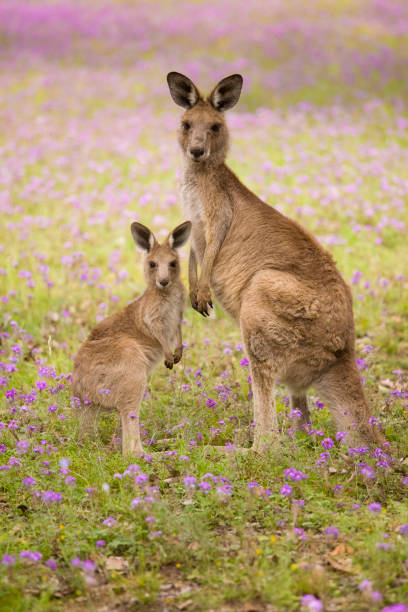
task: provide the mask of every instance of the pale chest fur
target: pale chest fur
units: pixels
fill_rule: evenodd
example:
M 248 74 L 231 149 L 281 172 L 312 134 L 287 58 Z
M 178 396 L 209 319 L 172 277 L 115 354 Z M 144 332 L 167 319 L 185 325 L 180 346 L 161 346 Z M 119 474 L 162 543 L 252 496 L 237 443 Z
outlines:
M 172 342 L 175 338 L 182 319 L 185 300 L 185 294 L 183 289 L 172 295 L 164 296 L 159 300 L 152 302 L 146 304 L 143 313 L 143 321 L 149 331 L 154 335 L 165 335 L 169 342 Z
M 205 233 L 205 221 L 204 210 L 200 193 L 199 187 L 191 182 L 184 181 L 181 186 L 182 206 L 184 215 L 186 219 L 191 220 L 192 224 L 191 243 L 198 262 L 201 265 L 206 246 Z

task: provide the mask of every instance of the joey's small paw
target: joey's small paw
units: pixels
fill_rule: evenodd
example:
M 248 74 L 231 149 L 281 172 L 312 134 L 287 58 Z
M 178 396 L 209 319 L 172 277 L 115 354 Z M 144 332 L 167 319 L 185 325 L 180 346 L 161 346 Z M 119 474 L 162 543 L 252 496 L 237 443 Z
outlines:
M 176 349 L 173 355 L 174 363 L 175 364 L 179 363 L 181 361 L 182 357 L 182 350 Z
M 164 363 L 167 369 L 172 369 L 174 364 L 174 360 L 173 355 L 171 358 L 165 359 Z

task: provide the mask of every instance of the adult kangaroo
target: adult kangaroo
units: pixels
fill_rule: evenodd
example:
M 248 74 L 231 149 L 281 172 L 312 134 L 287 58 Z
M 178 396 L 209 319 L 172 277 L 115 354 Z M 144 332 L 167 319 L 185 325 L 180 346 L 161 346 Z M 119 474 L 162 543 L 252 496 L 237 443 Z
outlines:
M 177 72 L 170 72 L 167 77 L 171 95 L 176 104 L 186 109 L 182 116 L 178 136 L 183 158 L 181 189 L 184 214 L 192 223 L 192 238 L 189 265 L 190 300 L 194 309 L 206 317 L 212 305 L 210 287 L 218 301 L 239 324 L 250 364 L 253 391 L 255 428 L 253 450 L 261 452 L 278 428 L 274 399 L 274 382 L 279 381 L 288 387 L 292 408 L 299 410 L 301 425 L 310 422 L 306 391 L 312 384 L 331 409 L 337 429 L 346 432 L 346 441 L 351 445 L 362 443 L 379 444 L 384 441 L 377 429 L 369 423 L 370 415 L 355 362 L 354 327 L 351 292 L 336 267 L 332 258 L 304 228 L 262 201 L 239 181 L 225 163 L 229 138 L 224 112 L 233 107 L 239 99 L 243 80 L 240 74 L 229 75 L 218 83 L 205 99 L 189 78 Z M 197 274 L 197 263 L 201 268 L 200 279 Z

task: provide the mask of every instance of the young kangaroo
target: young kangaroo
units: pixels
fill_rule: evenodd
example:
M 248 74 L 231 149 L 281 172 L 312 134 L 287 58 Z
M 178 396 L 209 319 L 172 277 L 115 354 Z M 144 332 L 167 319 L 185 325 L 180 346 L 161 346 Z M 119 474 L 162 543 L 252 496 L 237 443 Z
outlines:
M 210 286 L 216 298 L 239 324 L 250 363 L 253 390 L 255 430 L 253 449 L 259 451 L 263 449 L 267 437 L 278 429 L 274 400 L 274 381 L 285 383 L 289 390 L 292 407 L 301 413 L 301 425 L 310 422 L 306 391 L 312 384 L 331 409 L 338 430 L 346 431 L 348 444 L 383 442 L 383 438 L 369 422 L 370 415 L 355 362 L 353 313 L 351 292 L 338 271 L 332 258 L 305 229 L 262 201 L 241 183 L 225 163 L 228 146 L 228 131 L 223 113 L 238 103 L 242 85 L 242 76 L 235 74 L 221 80 L 205 99 L 190 79 L 176 71 L 167 75 L 171 95 L 175 103 L 187 110 L 182 114 L 178 137 L 183 159 L 181 191 L 184 213 L 192 222 L 192 238 L 189 265 L 190 298 L 193 308 L 206 317 L 212 304 Z M 197 275 L 197 263 L 201 266 L 200 279 Z
M 73 394 L 81 400 L 82 421 L 88 428 L 96 421 L 98 408 L 117 408 L 121 417 L 123 454 L 143 451 L 139 428 L 139 411 L 149 374 L 163 356 L 166 367 L 170 369 L 181 360 L 183 351 L 181 326 L 185 300 L 185 291 L 180 278 L 179 257 L 177 251 L 188 239 L 192 225 L 188 220 L 175 228 L 162 245 L 158 243 L 152 232 L 142 224 L 135 222 L 130 226 L 135 243 L 145 251 L 144 272 L 147 288 L 141 297 L 131 303 L 121 311 L 107 318 L 96 326 L 79 350 L 74 362 L 73 381 Z M 176 346 L 173 354 L 172 345 L 175 340 Z

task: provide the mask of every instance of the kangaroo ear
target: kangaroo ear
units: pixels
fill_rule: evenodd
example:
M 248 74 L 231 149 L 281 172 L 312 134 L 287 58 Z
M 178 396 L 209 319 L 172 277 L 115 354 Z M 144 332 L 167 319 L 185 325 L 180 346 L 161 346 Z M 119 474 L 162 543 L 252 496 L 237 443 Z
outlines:
M 221 80 L 216 86 L 209 96 L 208 99 L 212 106 L 217 110 L 223 112 L 233 107 L 238 102 L 242 88 L 243 80 L 242 76 L 238 74 L 233 74 Z
M 156 241 L 156 240 L 152 232 L 147 227 L 142 224 L 134 221 L 131 225 L 131 232 L 134 240 L 137 246 L 148 252 L 152 249 Z
M 186 221 L 178 226 L 170 233 L 168 238 L 168 242 L 171 248 L 175 249 L 179 248 L 184 245 L 187 241 L 189 237 L 191 230 L 192 225 L 190 221 Z
M 171 95 L 176 104 L 186 109 L 190 109 L 198 102 L 201 97 L 197 88 L 189 78 L 177 72 L 170 72 L 167 76 L 167 80 Z

